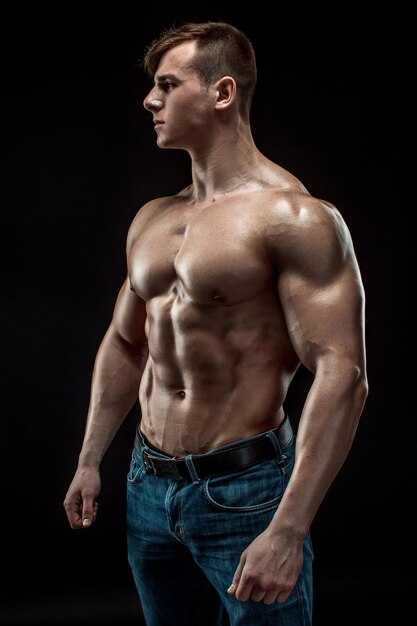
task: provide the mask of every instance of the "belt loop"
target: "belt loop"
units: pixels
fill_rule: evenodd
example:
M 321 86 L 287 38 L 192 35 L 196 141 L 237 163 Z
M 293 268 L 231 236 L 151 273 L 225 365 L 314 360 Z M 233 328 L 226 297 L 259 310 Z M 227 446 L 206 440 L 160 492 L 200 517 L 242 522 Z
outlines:
M 192 455 L 187 455 L 184 460 L 189 471 L 191 477 L 193 481 L 193 484 L 198 484 L 200 483 L 200 479 L 197 473 L 193 462 Z
M 266 437 L 270 440 L 274 448 L 279 461 L 280 463 L 283 459 L 283 455 L 279 441 L 276 435 L 273 431 L 270 431 L 266 433 Z

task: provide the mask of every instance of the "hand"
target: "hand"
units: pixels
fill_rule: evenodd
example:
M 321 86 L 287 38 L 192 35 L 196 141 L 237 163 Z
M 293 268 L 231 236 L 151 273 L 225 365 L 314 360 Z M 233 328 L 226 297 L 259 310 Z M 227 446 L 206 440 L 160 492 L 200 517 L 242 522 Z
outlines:
M 244 602 L 250 598 L 257 602 L 261 601 L 265 604 L 270 605 L 275 601 L 284 602 L 289 596 L 296 583 L 303 564 L 303 542 L 272 533 L 266 530 L 254 540 L 242 554 L 231 585 L 227 591 L 230 595 L 234 595 L 240 601 Z
M 78 469 L 71 483 L 63 503 L 71 528 L 75 529 L 86 528 L 90 527 L 96 518 L 98 507 L 97 498 L 101 488 L 101 481 L 99 471 L 94 469 Z

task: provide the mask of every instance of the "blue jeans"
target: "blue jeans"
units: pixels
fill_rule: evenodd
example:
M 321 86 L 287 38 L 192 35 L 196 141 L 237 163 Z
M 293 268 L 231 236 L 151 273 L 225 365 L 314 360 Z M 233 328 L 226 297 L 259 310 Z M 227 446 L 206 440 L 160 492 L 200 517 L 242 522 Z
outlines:
M 147 626 L 221 626 L 224 605 L 232 626 L 310 626 L 312 622 L 312 568 L 313 554 L 310 535 L 305 538 L 303 568 L 293 591 L 285 602 L 268 605 L 250 600 L 242 602 L 227 593 L 242 553 L 257 536 L 267 528 L 278 506 L 291 474 L 294 463 L 295 442 L 294 438 L 283 451 L 282 459 L 270 458 L 248 468 L 196 480 L 186 479 L 174 480 L 154 475 L 153 470 L 134 448 L 127 478 L 127 526 L 128 560 L 131 567 Z M 157 456 L 156 449 L 148 446 L 139 438 L 141 450 Z M 222 447 L 232 447 L 243 440 Z

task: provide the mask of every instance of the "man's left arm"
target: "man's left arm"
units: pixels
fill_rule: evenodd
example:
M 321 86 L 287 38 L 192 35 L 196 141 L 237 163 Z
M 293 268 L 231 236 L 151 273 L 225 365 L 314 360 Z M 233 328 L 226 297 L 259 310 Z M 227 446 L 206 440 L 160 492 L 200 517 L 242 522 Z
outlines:
M 286 491 L 270 525 L 243 553 L 229 593 L 234 593 L 238 600 L 244 601 L 249 598 L 269 604 L 275 601 L 285 601 L 295 585 L 303 564 L 303 542 L 321 502 L 341 467 L 351 447 L 368 392 L 365 358 L 364 323 L 364 293 L 360 274 L 349 232 L 339 213 L 312 199 L 294 218 L 287 230 L 284 245 L 279 237 L 275 250 L 278 273 L 278 290 L 291 341 L 301 361 L 315 376 L 304 405 L 297 433 L 295 466 Z

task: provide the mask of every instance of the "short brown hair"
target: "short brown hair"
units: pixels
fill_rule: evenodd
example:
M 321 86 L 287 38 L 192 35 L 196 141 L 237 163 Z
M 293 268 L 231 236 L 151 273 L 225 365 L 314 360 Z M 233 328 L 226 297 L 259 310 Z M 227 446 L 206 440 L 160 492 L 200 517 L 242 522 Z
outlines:
M 196 72 L 202 84 L 208 86 L 223 76 L 228 75 L 232 76 L 236 81 L 241 114 L 248 119 L 254 89 L 256 84 L 257 72 L 255 54 L 252 45 L 247 36 L 235 27 L 223 22 L 204 22 L 200 23 L 186 23 L 181 26 L 167 29 L 146 48 L 143 64 L 146 71 L 153 78 L 163 54 L 175 46 L 188 41 L 197 41 L 196 52 L 190 65 Z

